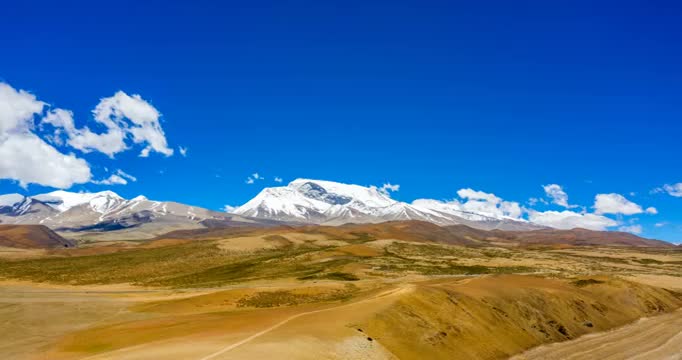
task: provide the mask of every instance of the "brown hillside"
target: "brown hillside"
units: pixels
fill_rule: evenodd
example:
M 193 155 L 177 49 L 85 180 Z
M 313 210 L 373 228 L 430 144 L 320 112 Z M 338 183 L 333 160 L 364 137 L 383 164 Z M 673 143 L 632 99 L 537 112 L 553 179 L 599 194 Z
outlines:
M 457 245 L 475 245 L 476 242 L 467 237 L 466 233 L 458 234 L 449 229 L 428 222 L 416 221 L 397 221 L 375 224 L 348 224 L 340 226 L 320 226 L 316 225 L 300 226 L 282 226 L 266 228 L 260 227 L 253 228 L 241 227 L 211 228 L 173 231 L 158 237 L 157 239 L 191 239 L 196 240 L 217 239 L 238 236 L 249 236 L 294 233 L 319 234 L 324 235 L 330 239 L 354 240 L 359 239 L 371 240 L 376 239 L 390 239 L 420 242 L 433 242 Z
M 606 246 L 661 247 L 676 247 L 672 244 L 662 241 L 642 238 L 632 234 L 620 232 L 594 231 L 583 229 L 562 230 L 550 229 L 527 231 L 480 230 L 463 225 L 458 225 L 442 227 L 428 222 L 418 221 L 395 221 L 376 224 L 349 224 L 338 226 L 282 226 L 266 228 L 232 227 L 185 230 L 174 231 L 158 237 L 157 239 L 187 239 L 194 240 L 217 239 L 238 236 L 249 236 L 292 233 L 322 234 L 331 239 L 351 240 L 356 239 L 390 239 L 421 242 L 431 242 L 455 245 L 486 245 L 490 243 L 526 246 L 531 245 Z
M 6 247 L 23 248 L 54 248 L 73 247 L 76 245 L 73 242 L 62 237 L 47 227 L 42 225 L 0 225 L 0 246 Z
M 662 241 L 643 238 L 629 233 L 609 231 L 595 231 L 577 228 L 579 229 L 565 230 L 547 229 L 530 231 L 510 232 L 499 231 L 495 230 L 490 232 L 492 236 L 499 239 L 518 243 L 522 245 L 547 245 L 562 244 L 576 246 L 621 246 L 644 247 L 672 247 L 675 245 Z

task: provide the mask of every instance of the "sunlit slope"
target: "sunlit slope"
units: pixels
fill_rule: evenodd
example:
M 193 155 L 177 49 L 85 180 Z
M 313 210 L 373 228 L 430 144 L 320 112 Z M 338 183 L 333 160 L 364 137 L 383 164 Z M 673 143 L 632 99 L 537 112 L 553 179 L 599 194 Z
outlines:
M 99 359 L 159 357 L 170 359 L 259 359 L 271 354 L 290 359 L 345 359 L 349 358 L 386 359 L 502 359 L 540 344 L 571 339 L 586 333 L 601 331 L 629 323 L 641 317 L 668 313 L 681 306 L 680 294 L 609 277 L 594 277 L 575 279 L 550 279 L 533 276 L 500 275 L 454 279 L 441 279 L 379 286 L 339 286 L 331 284 L 287 289 L 238 289 L 176 300 L 158 301 L 135 307 L 134 311 L 150 314 L 152 318 L 90 328 L 62 337 L 48 353 L 53 359 L 77 359 L 95 355 Z

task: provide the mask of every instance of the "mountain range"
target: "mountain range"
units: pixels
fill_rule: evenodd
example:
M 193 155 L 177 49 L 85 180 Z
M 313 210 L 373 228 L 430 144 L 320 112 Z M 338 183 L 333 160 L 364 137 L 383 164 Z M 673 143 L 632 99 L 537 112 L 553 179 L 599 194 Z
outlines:
M 591 231 L 582 229 L 558 230 L 537 225 L 525 220 L 492 212 L 478 212 L 466 211 L 455 202 L 421 199 L 410 204 L 394 200 L 384 189 L 321 180 L 297 179 L 285 186 L 265 188 L 254 198 L 228 213 L 167 201 L 154 201 L 142 196 L 126 199 L 111 191 L 92 193 L 75 193 L 60 190 L 32 196 L 17 194 L 0 195 L 0 225 L 42 225 L 69 239 L 111 240 L 148 239 L 177 230 L 188 230 L 243 227 L 243 228 L 302 225 L 347 226 L 355 224 L 373 224 L 391 222 L 414 222 L 428 223 L 450 229 L 447 236 L 451 236 L 454 227 L 460 233 L 465 232 L 473 238 L 512 241 L 523 239 L 523 243 L 544 243 L 548 237 L 557 242 L 577 244 L 596 244 L 607 236 L 612 243 L 638 244 L 639 237 L 625 233 Z M 440 231 L 428 230 L 430 237 Z
M 128 200 L 111 191 L 92 193 L 77 193 L 58 190 L 53 192 L 31 196 L 25 196 L 18 194 L 0 195 L 0 223 L 16 225 L 21 224 L 40 224 L 59 232 L 81 235 L 97 235 L 101 237 L 110 232 L 114 233 L 120 238 L 149 238 L 172 230 L 198 228 L 204 227 L 201 221 L 214 220 L 231 226 L 254 225 L 256 221 L 225 213 L 173 202 L 155 201 L 139 196 Z
M 411 204 L 394 200 L 384 190 L 374 187 L 367 187 L 328 181 L 305 179 L 296 179 L 286 186 L 265 188 L 256 197 L 234 210 L 233 213 L 248 217 L 309 224 L 338 225 L 349 223 L 376 223 L 390 221 L 413 220 L 430 222 L 441 226 L 452 225 L 467 225 L 474 228 L 486 230 L 533 230 L 546 228 L 521 219 L 517 219 L 507 216 L 491 213 L 465 211 L 454 204 L 428 199 L 417 200 Z

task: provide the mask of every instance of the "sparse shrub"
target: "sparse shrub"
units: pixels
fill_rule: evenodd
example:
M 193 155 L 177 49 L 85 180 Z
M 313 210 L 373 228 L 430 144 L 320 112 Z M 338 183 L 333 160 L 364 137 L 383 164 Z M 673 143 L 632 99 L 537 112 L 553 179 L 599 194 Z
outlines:
M 580 279 L 572 282 L 572 284 L 578 287 L 584 287 L 590 285 L 601 284 L 605 282 L 603 281 L 602 281 L 594 279 Z

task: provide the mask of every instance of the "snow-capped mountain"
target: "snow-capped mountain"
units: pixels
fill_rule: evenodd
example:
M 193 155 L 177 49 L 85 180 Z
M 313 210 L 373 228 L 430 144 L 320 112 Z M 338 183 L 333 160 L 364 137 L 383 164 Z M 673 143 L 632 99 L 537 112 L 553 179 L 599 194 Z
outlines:
M 255 197 L 232 212 L 236 214 L 256 218 L 291 222 L 334 225 L 349 223 L 374 223 L 387 221 L 414 220 L 428 221 L 440 225 L 448 225 L 463 224 L 482 229 L 524 230 L 542 228 L 524 220 L 512 218 L 508 216 L 464 211 L 455 205 L 433 200 L 418 200 L 411 204 L 396 201 L 379 188 L 308 179 L 296 179 L 286 186 L 265 188 Z
M 143 237 L 176 229 L 203 227 L 202 221 L 206 220 L 250 224 L 253 220 L 174 202 L 151 201 L 142 195 L 128 200 L 111 191 L 92 193 L 77 193 L 58 190 L 53 192 L 26 197 L 19 194 L 0 195 L 0 224 L 41 224 L 56 230 L 72 232 L 84 231 L 97 232 L 145 227 L 146 231 L 137 232 L 136 236 Z

